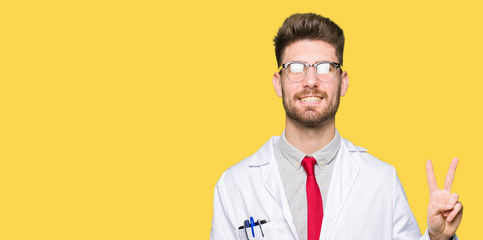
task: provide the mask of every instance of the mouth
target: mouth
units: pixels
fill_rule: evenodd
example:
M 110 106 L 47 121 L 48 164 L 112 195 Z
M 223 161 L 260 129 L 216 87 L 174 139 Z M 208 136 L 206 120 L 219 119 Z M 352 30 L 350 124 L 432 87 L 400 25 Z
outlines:
M 319 96 L 315 96 L 311 95 L 313 96 L 304 96 L 298 99 L 300 100 L 300 101 L 308 103 L 315 103 L 320 102 L 323 98 Z

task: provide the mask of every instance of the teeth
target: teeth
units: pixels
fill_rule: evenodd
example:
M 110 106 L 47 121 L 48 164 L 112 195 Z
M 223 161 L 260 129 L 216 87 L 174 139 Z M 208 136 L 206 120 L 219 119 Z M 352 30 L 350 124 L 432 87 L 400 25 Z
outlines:
M 306 102 L 316 102 L 321 100 L 321 98 L 319 97 L 304 97 L 306 98 L 302 98 L 301 101 Z

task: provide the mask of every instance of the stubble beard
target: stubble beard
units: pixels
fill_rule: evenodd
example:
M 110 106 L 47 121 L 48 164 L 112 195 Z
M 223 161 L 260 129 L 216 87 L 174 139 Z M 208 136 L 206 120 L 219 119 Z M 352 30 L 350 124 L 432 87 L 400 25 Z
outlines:
M 324 100 L 327 101 L 327 107 L 320 112 L 318 112 L 314 107 L 310 106 L 305 106 L 302 108 L 296 108 L 293 104 L 298 100 L 298 96 L 308 93 L 300 93 L 295 95 L 291 102 L 288 98 L 282 88 L 282 94 L 283 104 L 287 117 L 301 124 L 306 127 L 311 127 L 309 128 L 320 126 L 329 120 L 334 119 L 338 109 L 340 100 L 340 95 L 341 87 L 339 83 L 335 98 L 330 100 L 327 98 L 327 94 L 319 92 L 317 93 L 322 95 Z

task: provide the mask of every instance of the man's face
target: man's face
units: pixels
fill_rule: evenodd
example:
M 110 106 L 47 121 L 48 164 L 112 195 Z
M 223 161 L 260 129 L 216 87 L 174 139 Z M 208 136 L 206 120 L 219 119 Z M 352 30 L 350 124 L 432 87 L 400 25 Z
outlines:
M 348 77 L 346 72 L 340 73 L 338 69 L 334 80 L 327 82 L 323 82 L 317 79 L 314 68 L 310 67 L 304 80 L 300 82 L 293 82 L 289 80 L 285 69 L 282 70 L 282 74 L 274 73 L 273 83 L 278 96 L 283 98 L 283 103 L 287 117 L 307 127 L 314 127 L 334 118 L 339 105 L 340 96 L 344 96 L 346 92 L 348 84 Z M 319 62 L 338 62 L 335 52 L 335 48 L 323 41 L 317 40 L 300 40 L 287 46 L 282 59 L 282 63 L 297 61 L 311 64 Z

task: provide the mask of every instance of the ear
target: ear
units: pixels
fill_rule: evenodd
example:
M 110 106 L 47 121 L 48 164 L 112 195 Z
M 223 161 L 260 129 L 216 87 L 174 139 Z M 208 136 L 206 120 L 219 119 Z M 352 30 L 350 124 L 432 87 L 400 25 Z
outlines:
M 349 81 L 348 73 L 345 70 L 343 73 L 342 71 L 341 78 L 341 91 L 340 96 L 345 96 L 346 93 L 348 89 Z
M 275 90 L 278 97 L 282 97 L 281 75 L 277 72 L 278 73 L 274 73 L 273 78 L 273 85 Z

